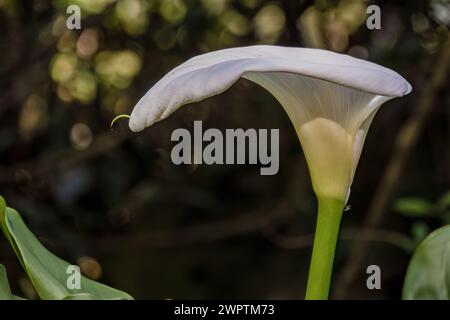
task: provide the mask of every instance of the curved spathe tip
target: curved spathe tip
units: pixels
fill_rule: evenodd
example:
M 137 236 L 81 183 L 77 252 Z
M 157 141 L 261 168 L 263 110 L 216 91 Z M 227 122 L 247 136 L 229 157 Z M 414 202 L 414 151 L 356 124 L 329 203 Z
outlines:
M 140 131 L 158 121 L 162 120 L 183 105 L 199 101 L 227 90 L 233 84 L 247 73 L 283 72 L 298 74 L 331 82 L 374 94 L 390 97 L 397 97 L 405 95 L 411 92 L 412 88 L 408 82 L 396 72 L 376 64 L 349 56 L 325 50 L 304 48 L 296 48 L 276 46 L 258 45 L 220 50 L 197 56 L 176 67 L 155 84 L 138 102 L 132 112 L 129 124 L 131 131 Z

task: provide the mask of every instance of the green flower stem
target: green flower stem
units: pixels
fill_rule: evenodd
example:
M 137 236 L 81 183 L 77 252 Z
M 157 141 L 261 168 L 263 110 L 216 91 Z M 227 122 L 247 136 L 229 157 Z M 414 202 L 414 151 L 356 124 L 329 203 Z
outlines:
M 306 293 L 306 300 L 323 300 L 328 299 L 335 249 L 338 236 L 340 223 L 344 207 L 344 202 L 332 199 L 318 199 L 318 214 L 312 255 Z

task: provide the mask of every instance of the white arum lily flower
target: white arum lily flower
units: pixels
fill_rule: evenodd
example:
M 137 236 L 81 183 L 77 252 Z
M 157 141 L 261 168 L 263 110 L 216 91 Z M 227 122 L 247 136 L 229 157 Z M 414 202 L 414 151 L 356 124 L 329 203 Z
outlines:
M 139 131 L 165 118 L 185 104 L 196 102 L 223 92 L 231 86 L 240 78 L 245 78 L 258 84 L 270 92 L 284 108 L 293 124 L 302 146 L 308 165 L 314 190 L 319 200 L 319 213 L 306 298 L 318 299 L 327 298 L 335 246 L 342 210 L 348 198 L 350 188 L 370 124 L 378 108 L 388 100 L 408 94 L 411 90 L 410 84 L 396 72 L 370 62 L 324 50 L 273 46 L 251 46 L 217 51 L 194 57 L 169 72 L 147 92 L 137 104 L 132 112 L 129 124 L 131 130 Z
M 378 108 L 385 102 L 395 97 L 402 96 L 412 91 L 409 83 L 394 71 L 366 61 L 324 50 L 273 46 L 252 46 L 221 50 L 194 57 L 169 72 L 146 93 L 134 108 L 129 124 L 131 130 L 140 131 L 156 122 L 165 118 L 185 104 L 196 102 L 223 92 L 236 82 L 241 77 L 257 83 L 269 91 L 280 103 L 286 111 L 296 130 L 305 154 L 310 172 L 314 189 L 318 197 L 322 197 L 346 200 L 369 126 Z

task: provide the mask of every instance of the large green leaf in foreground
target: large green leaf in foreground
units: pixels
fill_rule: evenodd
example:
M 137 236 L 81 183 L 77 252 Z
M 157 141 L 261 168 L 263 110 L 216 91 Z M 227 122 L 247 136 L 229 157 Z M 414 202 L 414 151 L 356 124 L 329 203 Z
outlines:
M 417 248 L 408 267 L 407 273 L 403 289 L 403 299 L 433 299 L 448 300 L 450 297 L 450 225 L 438 229 L 429 235 Z
M 0 196 L 0 225 L 31 281 L 38 294 L 41 299 L 78 299 L 82 298 L 89 299 L 132 299 L 132 297 L 125 292 L 115 289 L 81 276 L 80 289 L 69 289 L 67 285 L 67 280 L 70 275 L 66 273 L 70 264 L 54 255 L 45 248 L 27 227 L 18 213 L 14 209 L 6 207 L 4 199 Z

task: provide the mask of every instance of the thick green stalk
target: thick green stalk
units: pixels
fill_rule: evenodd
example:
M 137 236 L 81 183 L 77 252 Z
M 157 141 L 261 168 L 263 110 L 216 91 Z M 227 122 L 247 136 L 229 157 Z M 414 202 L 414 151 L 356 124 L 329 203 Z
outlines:
M 324 300 L 328 298 L 335 251 L 336 244 L 338 236 L 340 223 L 344 207 L 344 202 L 331 199 L 318 199 L 318 214 L 312 255 L 306 293 L 306 300 Z

